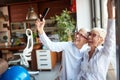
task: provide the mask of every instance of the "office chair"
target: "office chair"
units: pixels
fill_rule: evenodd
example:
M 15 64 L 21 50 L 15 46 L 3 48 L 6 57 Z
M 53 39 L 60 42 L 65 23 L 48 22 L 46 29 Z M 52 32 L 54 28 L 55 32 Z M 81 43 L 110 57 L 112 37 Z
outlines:
M 26 47 L 23 51 L 23 54 L 20 55 L 21 59 L 21 60 L 20 64 L 26 66 L 24 67 L 29 67 L 29 65 L 28 61 L 31 61 L 31 53 L 33 49 L 33 37 L 32 30 L 30 29 L 26 29 L 27 42 L 27 46 Z
M 33 49 L 33 35 L 31 30 L 30 29 L 26 29 L 27 42 L 27 46 L 26 47 L 23 51 L 18 53 L 14 53 L 14 57 L 18 59 L 15 59 L 11 60 L 7 63 L 10 65 L 11 65 L 14 64 L 12 65 L 20 63 L 20 65 L 22 65 L 28 68 L 29 67 L 29 63 L 27 62 L 31 60 L 31 53 Z
M 22 65 L 27 68 L 29 67 L 29 62 L 27 61 L 31 61 L 31 53 L 33 49 L 33 34 L 31 29 L 26 29 L 27 43 L 27 45 L 25 49 L 24 49 L 22 53 L 15 53 L 15 57 L 17 55 L 18 56 L 19 54 L 20 58 L 21 59 L 16 60 L 16 63 L 20 62 L 20 65 Z M 32 76 L 34 80 L 35 80 L 34 76 L 32 75 L 37 74 L 40 72 L 38 71 L 28 71 L 28 72 L 31 76 L 31 78 Z M 14 61 L 9 61 L 10 64 L 14 64 L 15 61 L 13 60 Z

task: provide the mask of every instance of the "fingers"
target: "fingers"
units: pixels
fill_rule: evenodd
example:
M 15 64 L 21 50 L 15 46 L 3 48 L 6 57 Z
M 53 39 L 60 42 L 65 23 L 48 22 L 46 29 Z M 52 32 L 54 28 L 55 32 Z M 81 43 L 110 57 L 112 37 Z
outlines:
M 36 26 L 40 21 L 40 19 L 37 19 L 35 22 Z
M 45 19 L 43 18 L 42 17 L 41 13 L 40 15 L 39 13 L 39 18 L 35 21 L 41 22 L 45 22 Z M 42 18 L 42 20 L 40 19 Z
M 44 17 L 42 21 L 39 19 L 36 20 L 35 23 L 45 23 L 45 20 Z
M 45 22 L 45 21 L 44 17 L 42 21 Z
M 39 13 L 40 19 L 42 17 L 41 13 L 40 15 Z
M 38 27 L 39 26 L 45 25 L 45 19 L 43 18 L 42 22 L 39 18 L 35 21 L 35 25 Z M 40 16 L 41 18 L 41 13 Z
M 37 22 L 41 21 L 40 20 L 39 17 L 36 21 Z
M 39 17 L 40 15 L 40 20 L 43 21 L 43 17 L 40 13 Z

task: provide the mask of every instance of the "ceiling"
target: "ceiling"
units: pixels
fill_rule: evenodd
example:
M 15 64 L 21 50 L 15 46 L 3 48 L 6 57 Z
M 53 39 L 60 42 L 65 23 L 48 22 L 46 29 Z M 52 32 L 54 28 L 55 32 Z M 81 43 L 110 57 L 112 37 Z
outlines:
M 54 0 L 0 0 L 0 7 L 5 6 L 9 4 L 17 3 L 26 2 L 35 2 L 48 1 L 56 1 Z
M 27 2 L 32 0 L 0 0 L 0 7 L 5 6 L 9 4 L 22 2 Z M 35 1 L 36 0 L 34 0 L 34 1 Z

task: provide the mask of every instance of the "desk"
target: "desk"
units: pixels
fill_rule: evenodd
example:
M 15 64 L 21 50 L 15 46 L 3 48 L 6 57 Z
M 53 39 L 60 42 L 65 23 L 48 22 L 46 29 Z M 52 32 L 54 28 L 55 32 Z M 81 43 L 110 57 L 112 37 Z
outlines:
M 36 50 L 40 49 L 41 48 L 41 44 L 34 44 L 33 50 L 31 56 L 32 59 L 30 68 L 32 69 L 30 70 L 37 70 L 37 66 L 36 55 Z M 15 51 L 22 50 L 27 46 L 0 46 L 0 55 L 2 56 L 2 51 L 1 53 L 2 50 L 6 50 Z
M 26 47 L 24 46 L 12 46 L 8 45 L 10 46 L 0 46 L 0 58 L 2 58 L 2 50 L 5 50 L 14 51 L 22 50 Z

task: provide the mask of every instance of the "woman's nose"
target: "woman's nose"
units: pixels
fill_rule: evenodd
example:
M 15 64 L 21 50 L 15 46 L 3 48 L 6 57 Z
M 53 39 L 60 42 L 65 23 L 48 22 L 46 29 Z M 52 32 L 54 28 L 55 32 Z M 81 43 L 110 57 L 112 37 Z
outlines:
M 92 37 L 89 35 L 88 38 L 89 39 Z
M 76 37 L 79 37 L 79 35 L 76 35 Z

